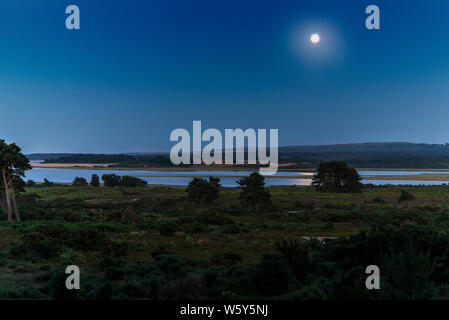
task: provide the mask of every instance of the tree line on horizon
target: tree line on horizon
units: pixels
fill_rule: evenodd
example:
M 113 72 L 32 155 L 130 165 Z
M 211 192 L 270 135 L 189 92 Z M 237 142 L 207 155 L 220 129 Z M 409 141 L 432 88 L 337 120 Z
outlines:
M 316 169 L 321 162 L 334 160 L 345 161 L 351 166 L 357 168 L 378 168 L 401 169 L 449 169 L 449 149 L 447 145 L 423 144 L 410 144 L 412 147 L 393 149 L 383 149 L 380 147 L 372 149 L 357 149 L 357 147 L 327 148 L 325 146 L 318 148 L 283 147 L 279 148 L 280 164 L 286 165 L 292 169 Z M 49 158 L 43 158 L 45 163 L 90 163 L 94 164 L 105 163 L 113 164 L 118 167 L 159 167 L 164 168 L 175 167 L 170 160 L 169 153 L 164 154 L 72 154 L 56 155 Z M 250 166 L 246 164 L 243 166 L 257 169 L 261 165 L 254 165 Z M 199 165 L 183 165 L 179 165 L 184 168 L 195 167 Z M 242 167 L 242 165 L 232 165 L 235 167 Z M 32 159 L 36 159 L 33 154 Z

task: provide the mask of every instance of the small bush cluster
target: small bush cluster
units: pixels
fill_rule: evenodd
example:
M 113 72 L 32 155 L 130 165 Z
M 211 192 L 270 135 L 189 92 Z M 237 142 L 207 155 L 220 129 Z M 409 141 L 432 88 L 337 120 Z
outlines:
M 401 190 L 401 193 L 398 199 L 398 202 L 401 203 L 401 202 L 415 200 L 415 197 L 409 191 L 405 190 Z
M 128 176 L 120 176 L 113 174 L 105 174 L 101 177 L 104 182 L 105 186 L 110 187 L 143 187 L 147 185 L 148 184 L 146 181 L 136 177 Z
M 73 182 L 73 186 L 81 187 L 88 186 L 88 183 L 86 179 L 81 177 L 76 177 Z
M 190 182 L 186 191 L 188 194 L 188 199 L 190 200 L 197 201 L 201 203 L 209 203 L 217 199 L 220 189 L 219 178 L 209 177 L 209 180 L 198 178 L 193 178 Z

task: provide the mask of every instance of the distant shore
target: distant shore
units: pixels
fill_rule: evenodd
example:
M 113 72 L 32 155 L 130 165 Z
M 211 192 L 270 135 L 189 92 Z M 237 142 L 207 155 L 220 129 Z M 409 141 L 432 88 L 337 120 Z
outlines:
M 120 167 L 115 164 L 105 163 L 50 163 L 32 162 L 31 160 L 30 165 L 34 168 L 47 168 L 70 169 L 90 169 L 109 170 L 113 170 L 156 171 L 258 171 L 259 168 L 239 166 L 206 166 L 184 167 L 174 167 L 176 166 L 168 167 Z M 279 168 L 278 171 L 289 171 L 310 172 L 315 170 L 313 169 L 293 169 Z
M 61 163 L 48 163 L 34 162 L 30 162 L 30 165 L 34 168 L 68 168 L 72 169 L 77 168 L 88 168 L 90 169 L 99 167 L 100 168 L 108 168 L 112 166 L 112 164 L 102 163 L 98 163 L 94 164 L 90 163 L 67 163 L 69 164 Z
M 30 161 L 31 166 L 34 168 L 56 168 L 79 169 L 127 170 L 146 171 L 255 171 L 259 168 L 252 168 L 241 166 L 237 166 L 233 167 L 229 166 L 213 166 L 179 167 L 119 167 L 112 163 L 50 163 L 34 162 Z M 449 169 L 434 169 L 430 168 L 420 169 L 414 168 L 410 169 L 406 168 L 355 168 L 359 171 L 422 171 L 449 172 Z M 280 167 L 277 171 L 296 172 L 315 172 L 315 169 L 311 168 L 292 168 Z
M 449 183 L 449 172 L 448 174 L 442 173 L 424 173 L 426 174 L 410 175 L 384 175 L 380 176 L 378 175 L 368 176 L 364 176 L 364 179 L 369 180 L 391 180 L 424 181 L 448 181 Z
M 240 166 L 236 167 L 224 166 L 209 166 L 187 167 L 115 167 L 116 164 L 106 163 L 72 163 L 68 164 L 62 163 L 39 163 L 31 162 L 31 167 L 36 168 L 71 169 L 90 170 L 94 169 L 99 170 L 137 171 L 170 172 L 184 172 L 207 171 L 257 171 L 257 168 L 247 168 Z M 445 169 L 395 169 L 387 168 L 383 169 L 379 168 L 356 168 L 360 171 L 433 171 L 438 173 L 407 174 L 407 175 L 396 174 L 388 175 L 367 175 L 363 176 L 363 180 L 389 180 L 412 181 L 449 181 L 449 170 Z M 309 175 L 287 176 L 288 175 L 266 176 L 266 178 L 289 179 L 311 179 L 315 169 L 303 169 L 279 168 L 278 172 L 300 172 L 309 173 Z M 154 175 L 148 175 L 142 174 L 138 177 L 179 178 L 205 177 L 200 175 L 172 175 L 168 174 Z M 242 178 L 237 175 L 225 176 L 218 176 L 216 177 L 231 178 Z

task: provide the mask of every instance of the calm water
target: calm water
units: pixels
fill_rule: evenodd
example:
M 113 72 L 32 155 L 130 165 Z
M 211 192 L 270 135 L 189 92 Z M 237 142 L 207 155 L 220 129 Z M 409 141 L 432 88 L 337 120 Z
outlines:
M 237 186 L 235 177 L 247 176 L 253 171 L 160 171 L 117 170 L 85 169 L 69 169 L 47 168 L 35 168 L 26 172 L 26 180 L 32 180 L 36 182 L 42 182 L 46 177 L 49 181 L 63 183 L 71 183 L 75 177 L 82 177 L 89 181 L 92 174 L 96 174 L 101 177 L 104 174 L 109 174 L 138 176 L 145 180 L 150 184 L 169 185 L 188 185 L 193 176 L 221 176 L 221 184 L 225 187 L 232 187 Z M 369 180 L 368 176 L 364 183 L 371 183 L 376 185 L 389 184 L 399 185 L 400 184 L 425 185 L 439 185 L 448 182 L 442 181 L 414 181 L 392 180 Z M 269 178 L 265 180 L 267 185 L 310 185 L 311 179 L 275 178 Z M 442 173 L 444 172 L 422 171 L 358 171 L 362 176 L 383 175 L 405 175 L 429 173 Z M 275 176 L 312 176 L 313 172 L 278 172 Z
M 378 175 L 376 176 L 385 175 L 413 175 L 429 173 L 449 173 L 449 171 L 445 172 L 441 171 L 404 171 L 400 170 L 390 171 L 369 171 L 361 170 L 357 172 L 363 176 Z

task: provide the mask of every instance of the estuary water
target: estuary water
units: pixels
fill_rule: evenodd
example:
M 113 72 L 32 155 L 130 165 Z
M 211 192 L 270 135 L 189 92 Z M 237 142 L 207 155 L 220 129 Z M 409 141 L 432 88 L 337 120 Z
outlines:
M 46 177 L 50 182 L 65 183 L 71 183 L 75 177 L 84 177 L 88 182 L 93 174 L 97 174 L 100 178 L 104 174 L 110 174 L 136 176 L 154 185 L 169 185 L 182 186 L 187 185 L 193 177 L 204 177 L 213 176 L 220 177 L 222 186 L 227 187 L 233 187 L 237 186 L 236 180 L 240 177 L 248 176 L 252 171 L 161 171 L 127 170 L 91 169 L 60 168 L 34 168 L 26 172 L 25 180 L 32 180 L 36 182 L 43 182 Z M 403 170 L 391 171 L 372 171 L 362 170 L 358 173 L 365 177 L 362 183 L 371 183 L 377 185 L 383 185 L 387 184 L 398 185 L 440 185 L 449 181 L 422 181 L 400 180 L 369 180 L 370 176 L 393 175 L 414 175 L 428 173 L 449 173 L 449 172 L 433 171 L 407 171 Z M 265 180 L 267 186 L 284 185 L 310 185 L 313 172 L 305 172 L 281 171 L 272 176 Z

